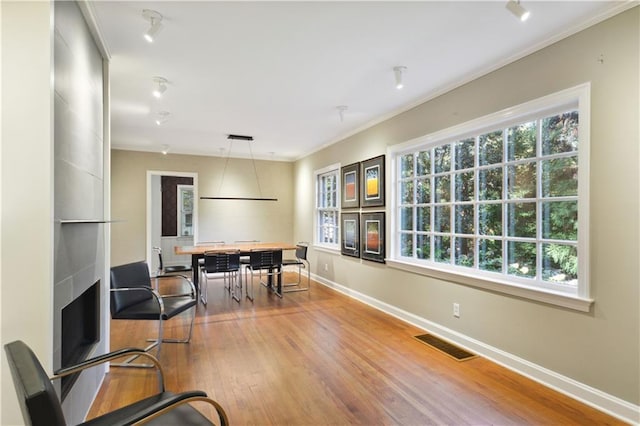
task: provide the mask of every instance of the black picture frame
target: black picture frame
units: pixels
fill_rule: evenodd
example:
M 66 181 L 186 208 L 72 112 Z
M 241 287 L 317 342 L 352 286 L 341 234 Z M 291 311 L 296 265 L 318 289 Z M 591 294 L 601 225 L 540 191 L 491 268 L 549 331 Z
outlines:
M 360 222 L 361 230 L 361 259 L 382 263 L 385 263 L 385 212 L 366 212 L 361 214 Z
M 360 217 L 358 212 L 343 212 L 341 215 L 341 254 L 354 257 L 360 257 Z
M 359 191 L 360 181 L 359 175 L 360 169 L 360 163 L 352 163 L 354 164 L 347 165 L 341 168 L 341 176 L 342 180 L 341 193 L 341 208 L 358 208 L 360 205 L 360 189 Z
M 361 162 L 360 176 L 361 178 L 360 188 L 361 198 L 360 203 L 362 207 L 381 207 L 385 205 L 385 156 L 381 155 Z

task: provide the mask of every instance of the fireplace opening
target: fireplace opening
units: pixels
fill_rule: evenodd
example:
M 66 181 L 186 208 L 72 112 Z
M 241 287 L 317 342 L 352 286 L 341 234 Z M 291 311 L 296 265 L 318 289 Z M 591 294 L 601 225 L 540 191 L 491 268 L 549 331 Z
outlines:
M 100 325 L 100 279 L 78 297 L 62 309 L 61 348 L 61 364 L 62 368 L 73 365 L 86 359 L 95 344 L 99 341 Z M 81 373 L 78 373 L 61 378 L 61 399 L 64 399 Z

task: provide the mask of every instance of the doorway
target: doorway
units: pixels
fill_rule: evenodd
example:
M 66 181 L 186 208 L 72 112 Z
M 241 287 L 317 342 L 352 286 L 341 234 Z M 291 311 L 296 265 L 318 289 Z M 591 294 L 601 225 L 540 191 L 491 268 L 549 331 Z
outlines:
M 197 238 L 198 228 L 198 173 L 163 171 L 147 171 L 147 233 L 146 256 L 152 275 L 158 271 L 159 263 L 154 247 L 161 247 L 163 255 L 163 263 L 167 266 L 186 264 L 191 262 L 190 256 L 179 256 L 174 254 L 174 246 L 179 245 L 192 245 Z

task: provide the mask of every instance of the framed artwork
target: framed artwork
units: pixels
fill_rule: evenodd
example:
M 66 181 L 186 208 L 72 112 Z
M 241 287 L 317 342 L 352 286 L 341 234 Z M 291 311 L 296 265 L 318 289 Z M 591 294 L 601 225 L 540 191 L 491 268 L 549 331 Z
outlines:
M 361 253 L 361 258 L 367 260 L 383 263 L 385 262 L 385 212 L 374 212 L 370 213 L 361 213 L 361 244 L 362 248 Z
M 342 177 L 341 206 L 343 208 L 358 208 L 360 204 L 359 199 L 359 163 L 354 163 L 341 168 Z
M 341 253 L 348 256 L 360 257 L 360 238 L 359 217 L 359 213 L 341 213 L 342 237 Z
M 361 162 L 361 207 L 373 207 L 384 206 L 385 202 L 385 198 L 384 194 L 385 188 L 385 172 L 384 170 L 385 156 L 381 155 Z

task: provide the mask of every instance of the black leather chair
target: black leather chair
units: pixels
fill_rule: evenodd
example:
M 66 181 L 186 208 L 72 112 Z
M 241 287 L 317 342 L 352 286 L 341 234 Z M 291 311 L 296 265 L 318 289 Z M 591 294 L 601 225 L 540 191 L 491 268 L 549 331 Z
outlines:
M 204 262 L 201 268 L 202 274 L 204 278 L 203 298 L 203 302 L 206 306 L 207 300 L 208 279 L 214 274 L 223 274 L 224 285 L 229 291 L 234 300 L 240 301 L 242 289 L 242 282 L 239 278 L 240 262 L 240 256 L 239 252 L 220 253 L 221 252 L 204 252 Z
M 245 279 L 246 285 L 246 290 L 247 298 L 253 301 L 253 278 L 257 273 L 260 283 L 266 286 L 280 297 L 282 297 L 282 250 L 254 250 L 249 253 L 250 261 L 245 270 L 245 276 L 250 273 L 251 277 Z M 263 281 L 263 276 L 267 277 L 267 281 Z M 274 286 L 274 278 L 276 281 Z M 251 287 L 251 292 L 248 291 Z
M 129 348 L 120 350 L 92 358 L 78 364 L 54 372 L 54 376 L 50 379 L 32 350 L 23 342 L 18 340 L 7 344 L 4 347 L 25 424 L 36 426 L 65 426 L 66 424 L 60 402 L 51 381 L 115 359 L 131 355 L 148 357 L 159 373 L 159 393 L 82 423 L 80 425 L 100 426 L 129 425 L 139 422 L 150 422 L 147 424 L 168 425 L 229 425 L 225 410 L 215 401 L 209 398 L 204 391 L 192 391 L 175 394 L 164 389 L 164 381 L 162 369 L 156 358 L 142 350 Z M 213 405 L 218 415 L 217 423 L 214 423 L 193 407 L 190 403 L 200 401 Z
M 284 293 L 288 292 L 303 291 L 309 290 L 310 284 L 310 265 L 307 259 L 307 254 L 308 246 L 303 244 L 296 244 L 295 259 L 283 259 L 282 264 L 283 270 L 287 267 L 297 267 L 298 277 L 297 282 L 293 283 L 284 283 L 282 292 Z M 304 268 L 307 270 L 307 283 L 306 287 L 302 285 L 302 280 L 301 269 Z
M 144 260 L 111 268 L 110 276 L 111 280 L 111 300 L 110 307 L 112 319 L 139 320 L 158 320 L 158 338 L 148 340 L 153 342 L 144 350 L 148 351 L 157 346 L 156 358 L 160 359 L 161 346 L 162 342 L 171 343 L 188 343 L 191 337 L 197 301 L 196 290 L 194 284 L 183 276 L 161 277 L 181 280 L 187 291 L 174 294 L 162 295 L 156 290 L 152 288 L 148 265 Z M 163 322 L 172 318 L 186 311 L 193 308 L 187 337 L 180 339 L 163 339 Z M 116 366 L 138 366 L 128 362 L 122 364 L 112 364 Z

